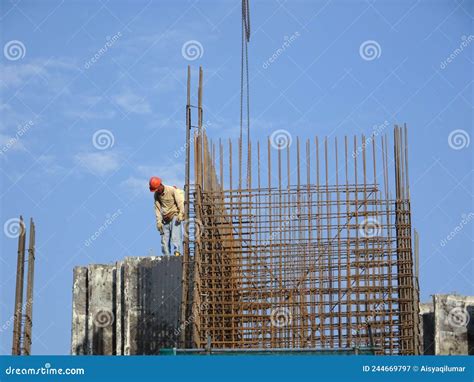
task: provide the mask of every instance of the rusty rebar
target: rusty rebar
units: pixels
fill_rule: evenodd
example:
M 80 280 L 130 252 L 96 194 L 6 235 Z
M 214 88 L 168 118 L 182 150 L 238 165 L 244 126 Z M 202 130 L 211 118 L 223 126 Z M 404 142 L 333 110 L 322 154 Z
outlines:
M 340 151 L 341 141 L 315 138 L 313 150 L 310 139 L 306 141 L 305 150 L 301 156 L 300 139 L 293 139 L 297 148 L 287 146 L 282 149 L 268 138 L 266 161 L 261 157 L 260 144 L 248 141 L 249 154 L 246 161 L 248 178 L 244 188 L 242 172 L 242 138 L 238 139 L 237 159 L 232 151 L 232 140 L 228 144 L 228 158 L 224 160 L 223 147 L 220 142 L 218 151 L 208 142 L 205 130 L 197 137 L 194 147 L 194 186 L 190 196 L 190 219 L 196 219 L 201 226 L 199 232 L 189 235 L 190 271 L 194 271 L 192 302 L 193 324 L 185 329 L 192 332 L 192 347 L 204 349 L 210 338 L 211 347 L 220 349 L 303 348 L 335 349 L 375 345 L 383 354 L 416 354 L 419 350 L 419 340 L 417 311 L 418 291 L 417 278 L 413 271 L 410 200 L 408 178 L 408 151 L 407 128 L 394 128 L 394 167 L 389 169 L 388 138 L 384 136 L 344 138 L 342 155 Z M 252 182 L 252 146 L 257 150 L 257 169 L 256 182 Z M 233 162 L 238 161 L 238 183 L 233 180 Z M 394 173 L 394 194 L 388 178 Z M 301 166 L 306 166 L 306 180 L 301 175 Z M 215 165 L 219 150 L 219 178 Z M 274 179 L 272 172 L 272 161 L 277 171 Z M 260 177 L 266 165 L 267 176 Z

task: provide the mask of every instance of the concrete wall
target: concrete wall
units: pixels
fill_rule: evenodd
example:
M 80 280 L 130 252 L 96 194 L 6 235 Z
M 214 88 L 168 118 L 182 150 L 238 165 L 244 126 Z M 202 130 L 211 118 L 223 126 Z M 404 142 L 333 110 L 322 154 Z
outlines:
M 420 303 L 420 323 L 421 327 L 422 339 L 423 355 L 434 355 L 435 350 L 434 341 L 434 307 L 432 303 Z
M 182 257 L 130 257 L 111 265 L 92 265 L 74 268 L 73 294 L 72 337 L 71 353 L 75 355 L 88 354 L 124 355 L 147 354 L 158 354 L 160 348 L 177 346 L 181 293 Z
M 73 286 L 72 341 L 71 351 L 73 355 L 94 354 L 119 355 L 158 354 L 160 348 L 177 347 L 180 331 L 180 320 L 182 257 L 129 257 L 114 264 L 108 265 L 96 264 L 74 268 Z M 474 296 L 452 295 L 434 295 L 432 303 L 420 304 L 421 329 L 424 355 L 474 354 Z
M 420 304 L 420 311 L 422 326 L 424 354 L 429 355 L 459 355 L 474 354 L 474 296 L 462 296 L 452 294 L 448 295 L 433 295 L 433 304 Z

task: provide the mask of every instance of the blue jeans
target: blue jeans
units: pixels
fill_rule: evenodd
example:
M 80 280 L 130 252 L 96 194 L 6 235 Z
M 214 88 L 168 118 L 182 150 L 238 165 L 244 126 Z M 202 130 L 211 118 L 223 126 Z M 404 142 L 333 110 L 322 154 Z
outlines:
M 170 222 L 163 224 L 163 234 L 161 237 L 162 251 L 162 255 L 168 256 L 172 253 L 178 252 L 182 255 L 182 249 L 181 251 L 182 243 L 182 233 L 181 222 L 177 222 L 177 219 L 175 215 Z

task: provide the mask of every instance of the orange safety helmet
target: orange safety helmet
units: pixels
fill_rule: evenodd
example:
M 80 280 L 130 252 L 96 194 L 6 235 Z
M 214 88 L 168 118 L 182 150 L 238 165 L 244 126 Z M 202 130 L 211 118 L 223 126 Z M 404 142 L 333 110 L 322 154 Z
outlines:
M 149 188 L 151 192 L 153 192 L 157 191 L 158 187 L 162 184 L 162 180 L 158 177 L 153 176 L 153 177 L 150 178 L 149 183 Z

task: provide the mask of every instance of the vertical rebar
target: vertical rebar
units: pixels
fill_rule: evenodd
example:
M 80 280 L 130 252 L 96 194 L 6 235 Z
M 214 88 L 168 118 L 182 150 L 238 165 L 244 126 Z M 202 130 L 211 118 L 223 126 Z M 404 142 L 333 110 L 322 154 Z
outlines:
M 188 269 L 190 260 L 189 235 L 190 203 L 190 173 L 191 139 L 190 141 L 192 124 L 191 105 L 191 69 L 188 64 L 187 73 L 187 90 L 186 113 L 186 147 L 185 170 L 185 183 L 184 187 L 185 195 L 185 215 L 186 222 L 183 226 L 184 231 L 183 250 L 182 281 L 182 293 L 180 317 L 180 325 L 184 325 L 188 312 L 189 275 Z M 179 341 L 182 348 L 186 347 L 186 331 L 184 328 L 180 333 L 180 337 Z
M 27 283 L 25 315 L 25 321 L 23 335 L 23 355 L 31 355 L 32 333 L 33 311 L 33 299 L 34 277 L 35 255 L 35 238 L 36 234 L 35 229 L 35 225 L 33 220 L 31 217 L 30 222 L 29 241 L 28 256 L 28 260 Z
M 14 316 L 13 330 L 12 351 L 12 355 L 21 355 L 21 333 L 22 325 L 23 303 L 24 272 L 25 256 L 25 250 L 26 230 L 22 215 L 21 217 L 20 215 L 18 231 L 19 229 L 18 243 L 17 262 L 16 285 L 15 293 Z

